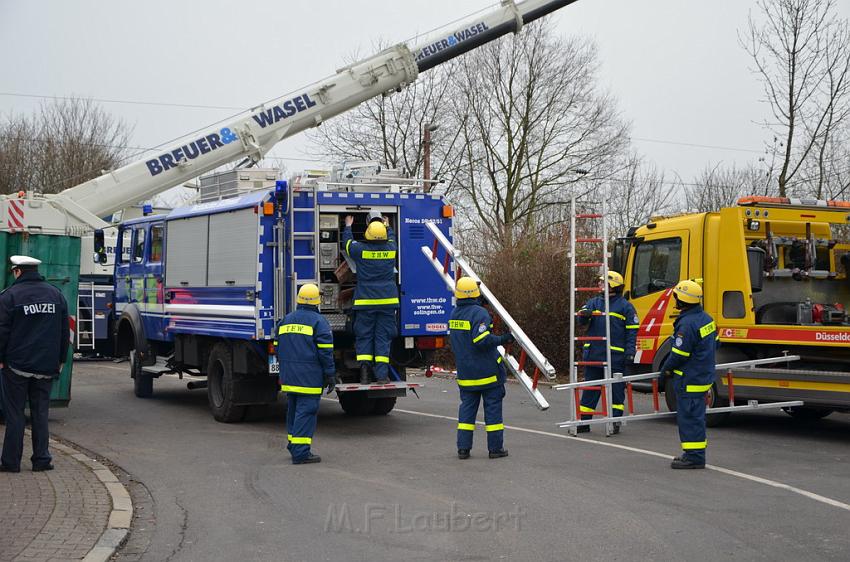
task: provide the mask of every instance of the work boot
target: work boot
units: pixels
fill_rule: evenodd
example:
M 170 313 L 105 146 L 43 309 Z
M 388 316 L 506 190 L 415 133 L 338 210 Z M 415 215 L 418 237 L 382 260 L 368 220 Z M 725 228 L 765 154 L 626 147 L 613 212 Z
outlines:
M 672 460 L 671 465 L 671 469 L 705 469 L 705 463 L 697 463 L 683 458 L 677 457 Z
M 320 463 L 322 458 L 318 455 L 315 455 L 311 453 L 308 457 L 298 461 L 293 460 L 292 463 L 295 464 L 307 464 Z
M 386 378 L 381 378 L 376 380 L 376 383 L 379 384 L 389 384 L 389 379 L 385 377 Z
M 615 435 L 620 433 L 621 427 L 621 422 L 614 422 L 613 424 L 612 435 Z
M 366 385 L 370 383 L 369 364 L 363 361 L 360 365 L 360 384 Z
M 468 449 L 458 449 L 458 458 L 462 460 L 469 459 L 470 457 L 470 450 Z
M 0 465 L 0 472 L 18 473 L 20 472 L 20 468 L 11 467 L 6 465 Z
M 54 470 L 54 465 L 49 463 L 45 465 L 32 466 L 32 471 L 34 472 L 47 471 Z
M 577 434 L 578 433 L 588 433 L 592 430 L 591 429 L 589 425 L 580 425 L 576 427 Z
M 490 451 L 489 453 L 489 457 L 490 459 L 494 459 L 506 457 L 508 456 L 508 452 L 506 449 L 502 448 L 502 449 L 495 451 Z

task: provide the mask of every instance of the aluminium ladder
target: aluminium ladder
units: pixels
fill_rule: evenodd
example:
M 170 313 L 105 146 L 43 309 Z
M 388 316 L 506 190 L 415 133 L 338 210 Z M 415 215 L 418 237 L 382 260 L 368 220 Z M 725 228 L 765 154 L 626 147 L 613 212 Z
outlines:
M 611 370 L 610 323 L 610 306 L 607 281 L 608 271 L 608 237 L 606 215 L 607 207 L 604 192 L 600 190 L 601 212 L 597 213 L 579 212 L 577 208 L 577 196 L 572 196 L 570 204 L 570 242 L 568 254 L 570 261 L 570 323 L 568 340 L 570 348 L 569 376 L 570 384 L 576 384 L 578 380 L 578 367 L 596 366 L 603 368 L 604 375 L 602 380 L 589 381 L 582 386 L 586 390 L 599 390 L 602 409 L 582 413 L 586 415 L 601 415 L 605 419 L 606 436 L 613 434 L 613 405 L 610 399 L 611 381 L 613 377 Z M 599 287 L 576 287 L 576 268 L 599 268 L 603 280 L 604 310 L 591 315 L 595 317 L 604 315 L 605 336 L 576 336 L 576 298 L 581 293 L 592 293 L 599 292 Z M 588 361 L 576 358 L 576 343 L 584 342 L 582 349 L 589 346 L 591 341 L 605 341 L 606 353 L 605 361 Z M 577 261 L 577 244 L 586 244 L 599 245 L 601 256 L 599 261 Z M 576 235 L 579 220 L 591 220 L 600 222 L 602 227 L 591 229 L 595 232 L 601 231 L 601 236 L 586 236 L 580 237 Z M 580 395 L 577 391 L 570 394 L 571 411 L 574 416 L 579 408 Z M 569 426 L 570 435 L 577 435 L 577 426 Z
M 510 330 L 521 350 L 519 358 L 512 357 L 503 346 L 499 346 L 498 350 L 509 371 L 527 392 L 539 410 L 548 410 L 549 404 L 538 388 L 540 374 L 551 380 L 555 378 L 555 369 L 481 280 L 453 245 L 432 221 L 424 221 L 425 225 L 434 237 L 433 247 L 422 246 L 421 250 L 451 291 L 454 293 L 455 281 L 463 275 L 469 276 L 479 284 L 479 290 L 486 301 L 491 305 L 498 316 Z M 534 363 L 535 367 L 532 377 L 526 373 L 526 364 L 529 359 Z M 445 252 L 442 261 L 438 256 L 438 247 L 442 247 Z

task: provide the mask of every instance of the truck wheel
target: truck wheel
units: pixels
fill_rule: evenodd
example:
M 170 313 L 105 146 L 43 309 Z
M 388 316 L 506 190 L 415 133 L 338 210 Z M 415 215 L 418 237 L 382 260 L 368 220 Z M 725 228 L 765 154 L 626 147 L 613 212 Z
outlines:
M 801 407 L 792 407 L 782 408 L 785 413 L 796 419 L 806 421 L 815 421 L 828 416 L 835 411 L 831 408 L 803 406 Z
M 240 422 L 244 417 L 247 407 L 235 405 L 233 401 L 233 387 L 235 383 L 232 368 L 232 353 L 230 347 L 224 343 L 218 343 L 213 348 L 210 354 L 207 367 L 208 389 L 208 400 L 211 411 L 215 420 L 226 423 Z
M 379 398 L 371 399 L 371 415 L 386 415 L 393 410 L 397 400 L 397 397 L 385 397 Z
M 129 355 L 130 375 L 133 380 L 134 392 L 135 396 L 141 398 L 151 398 L 153 391 L 153 377 L 144 373 L 142 369 L 142 360 L 140 354 L 136 349 L 132 349 Z
M 339 402 L 344 412 L 349 415 L 356 416 L 364 416 L 370 414 L 372 410 L 372 401 L 368 399 L 365 392 L 354 391 L 356 392 L 339 392 Z
M 665 401 L 670 412 L 675 411 L 677 407 L 677 399 L 672 377 L 668 377 L 665 382 Z M 728 405 L 728 400 L 719 397 L 717 392 L 716 383 L 714 383 L 706 395 L 706 403 L 708 408 L 719 407 L 723 407 Z M 706 415 L 706 423 L 707 427 L 717 427 L 722 425 L 728 420 L 730 413 L 725 411 L 724 413 L 710 414 Z

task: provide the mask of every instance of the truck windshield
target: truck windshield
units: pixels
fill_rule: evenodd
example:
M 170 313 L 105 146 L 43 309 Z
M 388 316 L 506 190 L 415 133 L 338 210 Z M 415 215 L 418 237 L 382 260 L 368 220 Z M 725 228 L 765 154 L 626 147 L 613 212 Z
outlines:
M 679 282 L 681 259 L 682 241 L 679 237 L 655 240 L 641 241 L 635 249 L 631 284 L 633 297 L 640 297 L 675 286 Z

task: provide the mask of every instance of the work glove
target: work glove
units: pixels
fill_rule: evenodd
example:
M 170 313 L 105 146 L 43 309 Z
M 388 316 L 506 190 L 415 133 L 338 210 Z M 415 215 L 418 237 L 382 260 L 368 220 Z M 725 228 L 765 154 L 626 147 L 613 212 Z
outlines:
M 624 375 L 627 376 L 635 374 L 636 369 L 636 365 L 634 363 L 634 355 L 627 355 L 625 358 L 625 364 Z
M 585 308 L 581 309 L 577 312 L 577 316 L 584 317 L 591 317 L 592 315 L 591 311 Z
M 515 342 L 515 339 L 513 335 L 509 332 L 508 332 L 502 335 L 503 340 L 502 343 L 505 344 L 509 344 Z
M 327 391 L 326 393 L 329 395 L 335 390 L 336 384 L 336 379 L 335 375 L 330 377 L 326 378 L 325 387 Z

